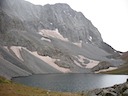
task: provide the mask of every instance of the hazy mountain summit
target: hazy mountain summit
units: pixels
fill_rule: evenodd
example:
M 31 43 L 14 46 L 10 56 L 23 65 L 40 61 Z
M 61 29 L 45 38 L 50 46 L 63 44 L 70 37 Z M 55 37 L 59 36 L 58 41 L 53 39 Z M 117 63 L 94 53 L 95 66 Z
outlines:
M 43 6 L 39 5 L 35 5 L 23 0 L 1 0 L 0 3 L 0 74 L 9 78 L 16 76 L 20 76 L 33 74 L 46 73 L 85 73 L 96 72 L 102 69 L 105 69 L 110 67 L 114 67 L 118 66 L 124 62 L 119 58 L 120 54 L 119 52 L 115 50 L 109 45 L 103 42 L 101 35 L 96 27 L 94 27 L 90 20 L 89 20 L 80 12 L 74 10 L 67 4 L 63 4 L 59 3 L 52 5 L 47 4 Z

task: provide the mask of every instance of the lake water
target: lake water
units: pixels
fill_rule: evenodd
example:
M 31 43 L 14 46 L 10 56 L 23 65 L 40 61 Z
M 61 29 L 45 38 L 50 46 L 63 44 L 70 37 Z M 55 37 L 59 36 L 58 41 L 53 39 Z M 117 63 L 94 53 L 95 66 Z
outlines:
M 46 89 L 55 91 L 70 92 L 74 92 L 86 90 L 98 88 L 108 87 L 109 86 L 114 86 L 112 85 L 117 84 L 124 83 L 128 77 L 128 75 L 111 75 L 95 74 L 45 74 L 41 75 L 34 75 L 25 77 L 13 78 L 12 80 L 16 82 L 31 86 L 40 87 Z

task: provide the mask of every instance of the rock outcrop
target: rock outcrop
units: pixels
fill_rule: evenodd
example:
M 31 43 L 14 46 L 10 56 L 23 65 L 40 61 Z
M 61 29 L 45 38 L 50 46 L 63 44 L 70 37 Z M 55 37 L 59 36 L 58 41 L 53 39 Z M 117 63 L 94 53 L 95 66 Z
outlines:
M 92 96 L 128 96 L 128 81 L 125 82 L 125 83 L 117 85 L 115 85 L 111 87 L 100 89 L 96 89 L 87 93 L 89 94 L 87 95 Z
M 99 64 L 92 68 L 92 70 L 93 72 L 98 71 L 104 69 L 108 69 L 109 67 L 113 67 L 110 63 L 105 61 L 101 61 L 100 63 L 99 61 Z
M 92 72 L 92 68 L 97 65 L 101 61 L 109 62 L 111 64 L 108 66 L 118 66 L 124 62 L 119 58 L 116 57 L 121 55 L 110 46 L 103 41 L 101 36 L 97 28 L 93 26 L 93 25 L 83 14 L 72 9 L 69 5 L 57 3 L 58 4 L 50 5 L 48 4 L 43 6 L 39 5 L 35 5 L 23 0 L 1 0 L 0 3 L 0 48 L 3 50 L 0 50 L 0 56 L 4 61 L 21 69 L 29 74 L 49 73 L 72 72 L 76 72 L 80 73 L 81 72 L 88 73 Z M 5 74 L 10 77 L 16 76 L 13 73 L 10 75 L 6 74 L 7 69 L 5 67 L 4 70 L 0 70 L 0 75 Z M 0 63 L 1 66 L 9 66 L 2 63 Z M 17 72 L 22 76 L 21 72 Z M 113 59 L 108 57 L 113 56 Z M 15 73 L 15 68 L 11 68 L 14 70 Z

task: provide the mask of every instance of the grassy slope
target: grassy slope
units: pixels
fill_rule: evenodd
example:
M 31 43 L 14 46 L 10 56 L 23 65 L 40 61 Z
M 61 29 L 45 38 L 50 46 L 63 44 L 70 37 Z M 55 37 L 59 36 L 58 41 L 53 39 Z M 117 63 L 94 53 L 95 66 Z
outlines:
M 128 61 L 127 63 L 123 65 L 117 69 L 105 72 L 101 72 L 103 73 L 114 74 L 127 74 L 128 76 Z
M 82 96 L 82 94 L 74 93 L 69 93 L 55 92 L 49 92 L 49 91 L 37 88 L 30 87 L 23 85 L 14 83 L 10 81 L 5 79 L 6 78 L 0 77 L 0 96 Z

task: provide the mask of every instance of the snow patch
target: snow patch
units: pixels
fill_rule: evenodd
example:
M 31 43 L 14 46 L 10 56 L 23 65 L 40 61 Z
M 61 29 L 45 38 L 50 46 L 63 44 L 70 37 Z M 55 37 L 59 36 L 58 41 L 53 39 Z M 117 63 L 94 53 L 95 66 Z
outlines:
M 73 43 L 73 44 L 79 46 L 77 47 L 82 47 L 82 41 L 81 39 L 79 43 L 75 42 L 77 43 Z
M 83 64 L 81 65 L 85 65 L 85 68 L 92 68 L 98 65 L 99 61 L 93 60 L 92 60 L 81 55 L 77 55 L 79 56 L 75 56 L 79 61 L 80 62 Z M 84 60 L 88 60 L 91 61 L 87 64 L 84 63 Z M 74 63 L 78 65 L 77 63 L 79 62 L 75 63 L 77 62 Z M 82 67 L 83 67 L 84 66 L 82 66 Z
M 74 62 L 77 66 L 82 67 L 81 64 L 79 64 L 75 59 Z
M 53 25 L 53 23 L 50 23 L 50 25 Z
M 63 12 L 66 13 L 65 9 Z
M 64 73 L 68 73 L 71 72 L 70 69 L 60 67 L 57 65 L 55 63 L 56 60 L 59 61 L 61 61 L 59 59 L 54 59 L 48 56 L 43 56 L 39 55 L 36 51 L 34 52 L 32 52 L 28 50 L 25 48 L 24 49 L 33 55 L 45 62 L 54 68 Z
M 7 46 L 4 46 L 4 47 L 9 53 L 9 50 Z
M 123 55 L 123 53 L 119 53 L 119 55 Z
M 71 15 L 69 12 L 66 14 L 70 16 Z
M 92 41 L 92 37 L 90 36 L 89 35 L 89 40 Z
M 63 37 L 59 32 L 58 29 L 53 30 L 43 29 L 44 30 L 40 30 L 40 32 L 38 34 L 42 35 L 44 37 L 51 37 L 59 39 L 65 41 L 70 41 L 68 39 Z
M 111 58 L 110 60 L 116 60 L 112 58 Z
M 82 55 L 78 55 L 78 58 L 79 62 L 84 63 L 84 59 L 88 59 L 83 56 Z
M 109 67 L 108 69 L 104 69 L 94 72 L 97 73 L 104 72 L 114 70 L 118 68 L 116 67 Z
M 23 47 L 19 46 L 11 46 L 10 48 L 14 53 L 20 60 L 24 61 L 21 55 L 20 51 L 23 49 L 30 53 L 36 57 L 40 59 L 48 64 L 54 68 L 60 71 L 60 72 L 67 73 L 71 72 L 70 69 L 66 68 L 59 67 L 56 63 L 55 65 L 55 61 L 60 61 L 60 59 L 54 59 L 48 56 L 43 56 L 39 55 L 36 51 L 34 52 L 32 52 Z M 4 46 L 4 49 L 5 47 L 8 51 L 9 50 L 8 47 Z
M 117 51 L 113 51 L 116 53 L 117 53 Z
M 92 68 L 98 65 L 99 61 L 91 60 L 90 63 L 89 62 L 86 66 L 86 68 Z
M 51 40 L 47 38 L 42 37 L 41 40 L 42 40 L 46 41 L 51 42 Z
M 21 47 L 19 46 L 11 46 L 10 48 L 20 60 L 24 61 L 21 55 L 20 50 L 21 52 Z

